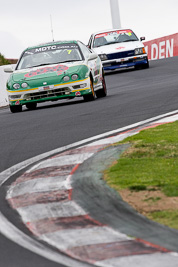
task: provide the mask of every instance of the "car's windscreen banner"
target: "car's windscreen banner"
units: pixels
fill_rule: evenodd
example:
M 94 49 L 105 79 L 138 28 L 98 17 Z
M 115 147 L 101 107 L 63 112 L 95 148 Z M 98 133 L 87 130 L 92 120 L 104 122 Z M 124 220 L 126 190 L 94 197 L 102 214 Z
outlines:
M 44 46 L 39 47 L 31 49 L 28 50 L 24 52 L 23 56 L 26 56 L 35 54 L 44 52 L 53 51 L 67 49 L 77 49 L 79 48 L 77 44 L 72 44 L 74 43 L 70 44 L 70 43 L 68 44 L 59 44 Z
M 96 38 L 99 38 L 112 35 L 125 34 L 132 35 L 133 32 L 130 30 L 118 30 L 116 31 L 106 32 L 104 33 L 98 34 L 94 37 Z

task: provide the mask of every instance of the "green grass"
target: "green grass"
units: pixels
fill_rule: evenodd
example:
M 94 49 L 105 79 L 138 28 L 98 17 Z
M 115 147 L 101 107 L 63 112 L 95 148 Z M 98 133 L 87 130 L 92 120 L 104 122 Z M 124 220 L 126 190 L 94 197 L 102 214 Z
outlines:
M 138 134 L 127 138 L 123 141 L 119 143 L 130 143 L 130 147 L 123 153 L 115 165 L 110 167 L 109 169 L 105 171 L 105 176 L 109 185 L 117 190 L 126 188 L 133 191 L 148 190 L 151 188 L 156 188 L 162 191 L 167 197 L 178 197 L 178 121 L 162 125 L 142 131 Z
M 138 134 L 128 138 L 121 142 L 124 143 L 130 143 L 131 147 L 124 152 L 116 164 L 110 168 L 106 172 L 107 176 L 109 176 L 109 184 L 115 186 L 119 189 L 128 188 L 140 188 L 140 190 L 144 190 L 151 186 L 160 188 L 167 196 L 178 196 L 178 121 L 175 122 L 159 126 L 155 128 L 144 130 Z
M 138 192 L 138 190 L 145 190 L 151 186 L 158 187 L 162 191 L 168 196 L 178 196 L 178 160 L 157 158 L 129 158 L 122 156 L 122 157 L 115 166 L 111 167 L 107 173 L 110 177 L 109 184 L 114 184 L 119 189 L 128 188 L 134 190 L 134 186 Z
M 148 216 L 150 219 L 162 224 L 167 225 L 172 228 L 178 229 L 178 210 L 176 211 L 163 211 L 153 212 L 149 213 L 149 216 Z

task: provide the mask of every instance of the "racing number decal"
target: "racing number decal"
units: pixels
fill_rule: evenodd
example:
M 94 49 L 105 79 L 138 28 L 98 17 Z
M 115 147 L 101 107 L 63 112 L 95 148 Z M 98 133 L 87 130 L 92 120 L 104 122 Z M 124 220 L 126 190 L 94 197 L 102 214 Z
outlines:
M 64 65 L 57 65 L 53 67 L 48 67 L 37 69 L 36 71 L 32 71 L 24 75 L 24 77 L 29 78 L 39 75 L 46 73 L 55 72 L 57 72 L 57 75 L 60 75 L 65 71 L 69 69 L 70 68 Z
M 69 56 L 71 54 L 72 50 L 67 50 Z

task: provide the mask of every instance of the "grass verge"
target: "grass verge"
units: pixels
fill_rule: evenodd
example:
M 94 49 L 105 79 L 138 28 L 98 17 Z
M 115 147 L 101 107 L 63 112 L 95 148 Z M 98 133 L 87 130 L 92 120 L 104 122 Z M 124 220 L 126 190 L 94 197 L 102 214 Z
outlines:
M 104 178 L 110 186 L 118 190 L 122 197 L 139 211 L 151 219 L 171 227 L 178 229 L 178 121 L 162 125 L 141 131 L 139 134 L 130 137 L 119 143 L 130 143 L 130 147 L 123 153 L 118 161 L 105 171 Z

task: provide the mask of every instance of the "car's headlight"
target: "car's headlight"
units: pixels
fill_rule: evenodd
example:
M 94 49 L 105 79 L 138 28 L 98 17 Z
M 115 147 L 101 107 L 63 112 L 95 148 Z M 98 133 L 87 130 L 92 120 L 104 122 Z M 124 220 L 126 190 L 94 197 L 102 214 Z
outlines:
M 76 74 L 74 74 L 71 76 L 72 80 L 77 80 L 78 79 L 78 75 Z
M 102 62 L 103 61 L 108 59 L 106 54 L 100 54 L 99 56 Z
M 146 52 L 145 53 L 145 48 L 143 47 L 141 48 L 136 48 L 135 51 L 135 55 L 145 54 Z
M 20 88 L 20 84 L 16 83 L 14 84 L 13 85 L 14 90 L 15 89 L 19 89 Z
M 26 83 L 22 83 L 21 86 L 23 88 L 27 88 L 28 86 L 28 84 Z
M 69 81 L 70 79 L 70 77 L 68 76 L 64 76 L 63 79 L 65 82 Z

